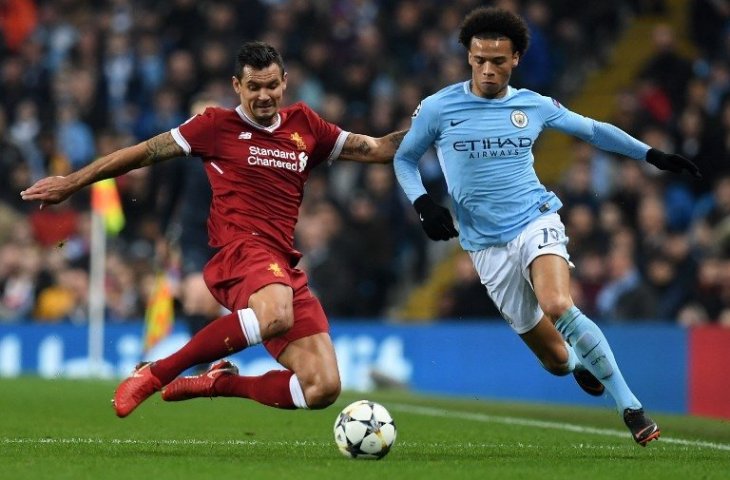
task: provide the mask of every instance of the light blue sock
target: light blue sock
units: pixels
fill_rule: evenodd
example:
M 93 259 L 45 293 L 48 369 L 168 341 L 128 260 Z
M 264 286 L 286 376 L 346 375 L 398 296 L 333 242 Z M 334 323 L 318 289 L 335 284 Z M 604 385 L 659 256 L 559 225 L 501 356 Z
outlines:
M 567 368 L 568 372 L 572 372 L 576 369 L 582 369 L 584 368 L 580 362 L 580 361 L 572 346 L 566 342 L 565 345 L 568 352 L 568 356 L 569 356 L 567 364 Z
M 607 340 L 598 326 L 581 312 L 577 307 L 573 306 L 560 317 L 555 325 L 557 329 L 573 348 L 580 363 L 597 378 L 600 380 L 614 399 L 620 412 L 627 408 L 637 409 L 641 408 L 641 404 L 628 387 L 619 369 Z

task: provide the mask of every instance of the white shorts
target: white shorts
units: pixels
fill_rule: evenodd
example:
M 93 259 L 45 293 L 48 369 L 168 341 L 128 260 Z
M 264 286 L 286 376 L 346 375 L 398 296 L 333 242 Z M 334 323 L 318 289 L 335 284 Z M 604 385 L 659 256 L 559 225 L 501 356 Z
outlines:
M 535 327 L 543 315 L 532 286 L 529 269 L 531 262 L 540 255 L 551 254 L 562 256 L 572 268 L 567 249 L 568 238 L 565 234 L 565 228 L 558 214 L 554 213 L 540 217 L 532 222 L 515 238 L 505 245 L 489 247 L 479 251 L 469 252 L 477 272 L 489 295 L 505 319 L 516 333 L 523 334 Z

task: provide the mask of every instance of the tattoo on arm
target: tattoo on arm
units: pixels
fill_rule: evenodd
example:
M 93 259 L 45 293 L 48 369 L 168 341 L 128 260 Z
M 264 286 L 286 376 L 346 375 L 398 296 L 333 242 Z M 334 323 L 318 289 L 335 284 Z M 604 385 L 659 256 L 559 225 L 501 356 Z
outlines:
M 375 138 L 364 135 L 351 133 L 346 139 L 339 157 L 339 159 L 369 163 L 387 163 L 391 161 L 397 149 L 400 145 L 408 130 L 404 130 L 391 133 L 383 137 Z
M 174 140 L 170 132 L 166 132 L 149 139 L 146 143 L 146 155 L 143 162 L 143 165 L 150 165 L 157 162 L 178 156 L 184 155 L 184 151 Z
M 397 131 L 387 135 L 386 137 L 396 151 L 398 147 L 399 147 L 408 131 L 409 130 L 400 130 L 402 131 Z
M 371 152 L 371 147 L 368 143 L 367 138 L 358 134 L 350 134 L 344 143 L 341 155 L 346 158 L 359 158 L 367 156 Z

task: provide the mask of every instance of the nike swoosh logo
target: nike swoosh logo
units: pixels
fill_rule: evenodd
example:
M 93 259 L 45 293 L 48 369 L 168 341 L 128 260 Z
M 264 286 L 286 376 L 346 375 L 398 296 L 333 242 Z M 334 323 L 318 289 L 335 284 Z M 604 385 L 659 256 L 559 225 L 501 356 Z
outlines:
M 541 249 L 550 246 L 555 245 L 561 243 L 559 242 L 554 242 L 545 244 L 538 245 L 538 247 L 536 248 Z
M 451 127 L 456 126 L 462 123 L 463 123 L 469 119 L 465 119 L 460 121 L 452 120 L 450 122 Z
M 594 350 L 599 346 L 601 342 L 596 343 L 589 351 L 584 354 L 582 354 L 582 358 L 584 359 Z

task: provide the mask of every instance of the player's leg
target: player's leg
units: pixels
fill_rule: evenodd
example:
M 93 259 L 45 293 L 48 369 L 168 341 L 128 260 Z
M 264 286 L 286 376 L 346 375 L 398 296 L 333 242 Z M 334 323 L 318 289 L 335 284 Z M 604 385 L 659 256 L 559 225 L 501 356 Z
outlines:
M 341 386 L 334 346 L 328 333 L 321 333 L 299 339 L 289 344 L 279 357 L 279 362 L 293 372 L 294 376 L 297 380 L 302 392 L 304 402 L 307 408 L 316 409 L 324 408 L 334 403 L 340 394 Z
M 582 365 L 572 346 L 566 342 L 556 328 L 552 319 L 543 313 L 541 320 L 535 328 L 521 335 L 523 340 L 535 354 L 547 370 L 556 375 L 563 375 L 572 372 L 577 383 L 585 392 L 593 396 L 599 396 L 604 393 L 605 387 L 593 374 Z M 565 282 L 569 282 L 568 262 L 562 257 L 554 255 L 549 255 L 558 259 L 557 269 L 553 273 L 557 278 L 553 278 L 553 283 L 541 289 L 542 293 L 548 288 L 555 289 L 549 294 L 554 298 L 561 298 Z M 532 276 L 532 264 L 530 264 L 530 276 Z M 531 292 L 531 294 L 535 295 L 533 286 Z M 568 300 L 571 306 L 572 302 L 568 296 Z
M 292 290 L 288 285 L 274 283 L 265 286 L 250 296 L 247 308 L 238 309 L 215 320 L 196 333 L 186 345 L 168 357 L 140 366 L 131 376 L 122 382 L 115 393 L 114 404 L 118 416 L 123 417 L 128 415 L 144 400 L 170 382 L 182 372 L 191 366 L 214 361 L 286 332 L 293 325 Z
M 294 301 L 294 326 L 284 334 L 263 342 L 267 349 L 287 370 L 274 370 L 259 376 L 239 376 L 233 365 L 225 361 L 219 362 L 211 367 L 206 374 L 176 379 L 163 390 L 163 399 L 167 401 L 185 400 L 191 398 L 221 396 L 247 398 L 269 406 L 286 409 L 301 408 L 324 408 L 336 400 L 340 390 L 340 383 L 334 348 L 328 333 L 328 325 L 326 317 L 319 301 L 312 296 L 306 285 L 306 277 L 301 271 L 293 270 L 291 274 L 296 291 Z
M 569 294 L 569 269 L 565 258 L 549 253 L 535 257 L 530 266 L 530 273 L 534 290 L 540 306 L 546 317 L 555 324 L 555 328 L 574 349 L 583 366 L 604 385 L 614 399 L 618 409 L 623 415 L 625 423 L 629 427 L 636 442 L 643 446 L 650 441 L 659 437 L 660 432 L 658 426 L 649 417 L 645 416 L 641 404 L 629 388 L 621 373 L 608 342 L 600 328 L 574 305 Z
M 203 363 L 209 363 L 286 332 L 293 325 L 292 288 L 287 285 L 275 283 L 261 288 L 249 297 L 248 308 L 240 309 L 217 319 L 196 333 L 186 345 L 168 357 L 155 362 L 151 369 L 152 373 L 165 385 L 191 366 Z
M 575 307 L 569 294 L 569 270 L 566 260 L 557 255 L 547 254 L 536 257 L 531 264 L 530 269 L 533 287 L 540 306 L 545 315 L 552 322 L 563 337 L 576 351 L 583 365 L 604 384 L 615 400 L 619 411 L 629 408 L 638 409 L 641 405 L 624 380 L 608 343 L 599 327 Z
M 574 352 L 556 330 L 553 324 L 541 311 L 533 290 L 523 271 L 522 260 L 519 253 L 522 241 L 519 237 L 503 246 L 496 246 L 470 253 L 474 266 L 494 303 L 499 310 L 502 316 L 534 353 L 543 366 L 550 372 L 557 375 L 565 375 L 574 370 L 579 363 Z
M 534 328 L 525 333 L 519 335 L 520 337 L 535 355 L 546 370 L 555 375 L 562 376 L 566 375 L 572 372 L 577 368 L 581 368 L 577 357 L 572 347 L 566 343 L 551 321 L 544 315 Z
M 234 397 L 250 399 L 262 404 L 282 409 L 311 408 L 316 409 L 328 406 L 335 401 L 339 394 L 340 388 L 339 374 L 333 346 L 328 333 L 320 333 L 293 341 L 284 350 L 278 360 L 288 370 L 273 370 L 259 376 L 241 376 L 233 364 L 224 360 L 212 365 L 206 373 L 194 376 L 178 378 L 162 389 L 162 398 L 166 401 L 179 401 L 202 397 Z

